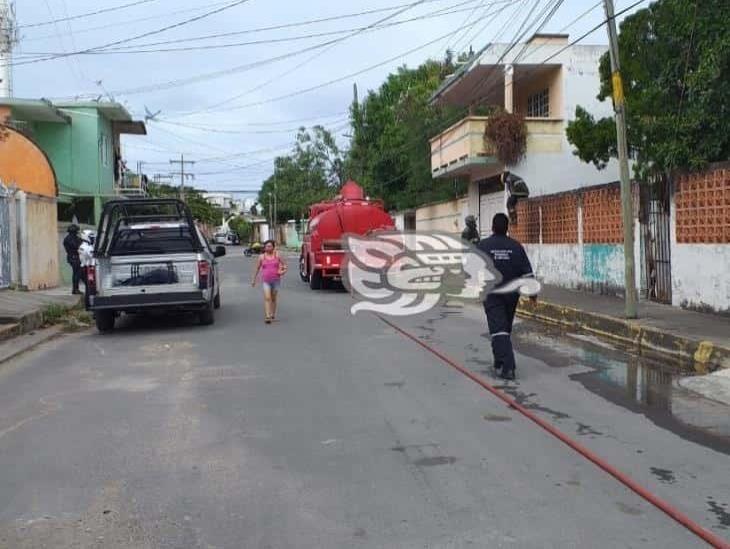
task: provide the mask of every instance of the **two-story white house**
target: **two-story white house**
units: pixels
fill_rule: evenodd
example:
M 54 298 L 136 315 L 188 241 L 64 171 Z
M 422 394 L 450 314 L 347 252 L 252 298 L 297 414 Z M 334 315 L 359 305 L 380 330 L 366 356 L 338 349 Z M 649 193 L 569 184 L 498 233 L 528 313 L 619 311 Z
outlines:
M 555 193 L 618 180 L 618 163 L 613 159 L 604 170 L 599 170 L 576 157 L 566 135 L 567 123 L 574 117 L 577 104 L 598 118 L 612 114 L 610 102 L 600 102 L 597 98 L 600 86 L 599 59 L 608 50 L 606 45 L 569 45 L 568 34 L 536 34 L 524 44 L 489 44 L 441 85 L 431 98 L 432 103 L 468 107 L 473 111 L 480 106 L 503 106 L 506 111 L 520 113 L 525 117 L 528 134 L 526 156 L 517 166 L 503 166 L 484 138 L 487 117 L 468 115 L 430 140 L 432 175 L 437 179 L 469 178 L 469 212 L 478 218 L 482 235 L 491 232 L 491 220 L 494 214 L 505 210 L 505 193 L 499 177 L 506 170 L 523 178 L 529 187 L 532 196 Z

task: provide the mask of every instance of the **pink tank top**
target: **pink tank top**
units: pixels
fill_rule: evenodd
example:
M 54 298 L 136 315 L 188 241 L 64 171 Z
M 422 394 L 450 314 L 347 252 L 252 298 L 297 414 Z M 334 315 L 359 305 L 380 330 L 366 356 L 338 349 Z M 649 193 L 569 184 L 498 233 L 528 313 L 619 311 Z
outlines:
M 268 283 L 278 281 L 280 278 L 279 270 L 280 266 L 280 259 L 276 256 L 270 258 L 263 255 L 261 268 L 262 274 L 262 282 Z

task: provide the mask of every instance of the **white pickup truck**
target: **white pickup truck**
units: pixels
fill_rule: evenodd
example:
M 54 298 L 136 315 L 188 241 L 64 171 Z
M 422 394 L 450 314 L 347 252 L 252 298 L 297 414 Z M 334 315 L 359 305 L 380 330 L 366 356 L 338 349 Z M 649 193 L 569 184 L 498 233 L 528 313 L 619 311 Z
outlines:
M 208 325 L 214 323 L 214 309 L 220 307 L 219 272 L 217 258 L 226 254 L 225 246 L 217 246 L 212 249 L 195 224 L 188 208 L 183 202 L 173 199 L 130 199 L 112 201 L 106 204 L 100 221 L 95 245 L 93 265 L 88 268 L 88 309 L 93 312 L 98 330 L 102 333 L 112 331 L 117 317 L 123 313 L 137 313 L 155 310 L 193 311 L 198 314 L 201 324 Z

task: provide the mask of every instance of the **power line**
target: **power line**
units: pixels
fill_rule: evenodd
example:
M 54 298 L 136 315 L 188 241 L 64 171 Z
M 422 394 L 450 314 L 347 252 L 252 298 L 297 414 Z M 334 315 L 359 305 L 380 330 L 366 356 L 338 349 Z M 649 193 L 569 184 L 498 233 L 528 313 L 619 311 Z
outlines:
M 251 0 L 237 0 L 229 4 L 206 12 L 200 15 L 169 25 L 150 31 L 101 45 L 73 52 L 45 57 L 37 59 L 22 61 L 12 64 L 15 65 L 22 65 L 31 64 L 58 59 L 59 58 L 84 54 L 88 53 L 92 51 L 107 48 L 119 45 L 150 36 L 158 34 L 190 24 L 220 13 L 241 5 Z
M 172 122 L 167 120 L 159 120 L 156 122 L 195 130 L 209 133 L 251 135 L 261 135 L 274 134 L 289 133 L 297 131 L 302 127 L 300 126 L 282 129 L 264 130 L 235 130 L 216 127 L 209 127 L 192 124 L 188 124 L 176 122 Z M 345 118 L 341 120 L 332 122 L 333 124 L 337 124 L 349 119 Z
M 273 38 L 251 41 L 216 44 L 211 44 L 196 46 L 189 46 L 166 48 L 132 49 L 136 48 L 145 48 L 156 44 L 154 43 L 140 44 L 100 50 L 95 50 L 84 53 L 84 55 L 110 55 L 185 52 L 224 49 L 256 45 L 274 44 L 291 42 L 323 37 L 339 35 L 355 32 L 364 32 L 370 30 L 380 30 L 413 22 L 423 20 L 460 13 L 470 10 L 472 8 L 463 8 L 447 11 L 442 9 L 437 11 L 403 20 L 382 24 L 375 27 L 371 25 L 360 27 L 314 33 L 278 38 Z M 30 56 L 45 56 L 58 55 L 58 52 L 45 52 L 29 51 L 24 54 Z M 466 0 L 456 6 L 474 2 L 474 0 Z
M 200 11 L 223 5 L 228 4 L 230 0 L 211 3 L 205 6 L 200 6 L 180 10 L 168 11 L 164 13 L 132 19 L 128 19 L 107 24 L 81 28 L 75 30 L 75 34 L 83 34 L 111 28 L 120 29 L 132 24 L 159 19 L 181 14 Z M 41 35 L 39 36 L 23 37 L 23 42 L 35 42 L 44 40 L 55 37 L 52 35 Z
M 34 28 L 44 26 L 53 25 L 57 23 L 87 18 L 106 13 L 120 10 L 139 5 L 159 1 L 157 0 L 137 0 L 137 1 L 121 5 L 75 15 L 62 18 L 27 24 L 18 26 L 19 29 L 28 28 Z
M 473 7 L 470 12 L 467 16 L 462 23 L 462 27 L 471 19 L 480 8 L 484 7 L 485 11 L 492 5 L 490 3 L 485 7 L 486 0 L 481 0 L 480 4 Z M 454 37 L 453 41 L 451 41 L 447 44 L 446 49 L 447 51 L 451 50 L 456 49 L 456 46 L 468 31 L 464 30 L 465 31 L 459 35 L 461 36 Z
M 283 95 L 252 103 L 221 109 L 217 109 L 213 112 L 231 111 L 237 110 L 279 101 L 314 91 L 368 72 L 435 44 L 451 36 L 461 28 L 457 28 L 457 30 L 449 32 L 412 49 L 402 52 L 397 55 L 365 68 L 346 75 L 320 84 Z M 230 69 L 225 71 L 218 71 L 212 74 L 217 76 L 230 74 L 234 69 Z M 165 83 L 164 87 L 178 86 L 183 84 L 180 80 L 174 83 Z M 131 92 L 118 91 L 113 93 L 120 95 L 127 95 Z M 467 27 L 473 26 L 479 23 L 480 19 L 468 24 Z M 194 77 L 195 82 L 211 74 L 198 77 Z M 250 64 L 245 66 L 247 71 L 254 67 Z M 141 89 L 134 89 L 133 93 L 139 93 Z M 255 64 L 260 65 L 265 61 L 260 61 Z M 193 113 L 202 112 L 207 111 L 201 110 Z M 187 79 L 187 83 L 194 79 Z M 149 87 L 144 90 L 148 91 Z
M 395 11 L 411 4 L 410 2 L 389 7 L 365 10 L 359 12 L 349 13 L 302 21 L 236 31 L 206 35 L 195 37 L 190 37 L 145 44 L 148 46 L 173 44 L 174 43 L 197 41 L 264 32 L 311 25 L 320 23 L 361 17 L 374 14 Z M 424 4 L 438 2 L 442 2 L 445 0 L 424 0 Z
M 289 58 L 299 56 L 308 52 L 327 47 L 342 40 L 342 38 L 338 38 L 302 49 L 298 49 L 287 53 L 253 62 L 195 76 L 123 90 L 118 90 L 111 93 L 114 95 L 131 95 L 155 91 L 159 91 L 218 78 L 232 74 L 250 71 L 256 68 Z M 205 108 L 192 112 L 206 112 Z
M 369 30 L 375 28 L 396 16 L 417 6 L 424 3 L 425 0 L 418 0 L 390 14 L 361 29 L 355 30 L 343 37 L 333 40 L 330 44 L 295 66 L 243 92 L 224 101 L 209 107 L 214 108 L 234 101 L 264 88 L 274 82 L 290 75 L 299 70 L 303 67 L 326 53 L 340 43 Z

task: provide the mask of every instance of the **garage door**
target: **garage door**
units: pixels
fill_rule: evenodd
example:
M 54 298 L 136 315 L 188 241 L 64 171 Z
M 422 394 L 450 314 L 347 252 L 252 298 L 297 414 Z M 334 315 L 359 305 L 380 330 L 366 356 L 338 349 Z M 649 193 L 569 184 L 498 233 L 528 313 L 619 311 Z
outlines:
M 505 194 L 503 190 L 495 193 L 482 194 L 480 197 L 479 208 L 479 218 L 480 232 L 482 237 L 491 235 L 491 231 L 492 220 L 495 214 L 500 213 L 506 213 L 505 202 Z

